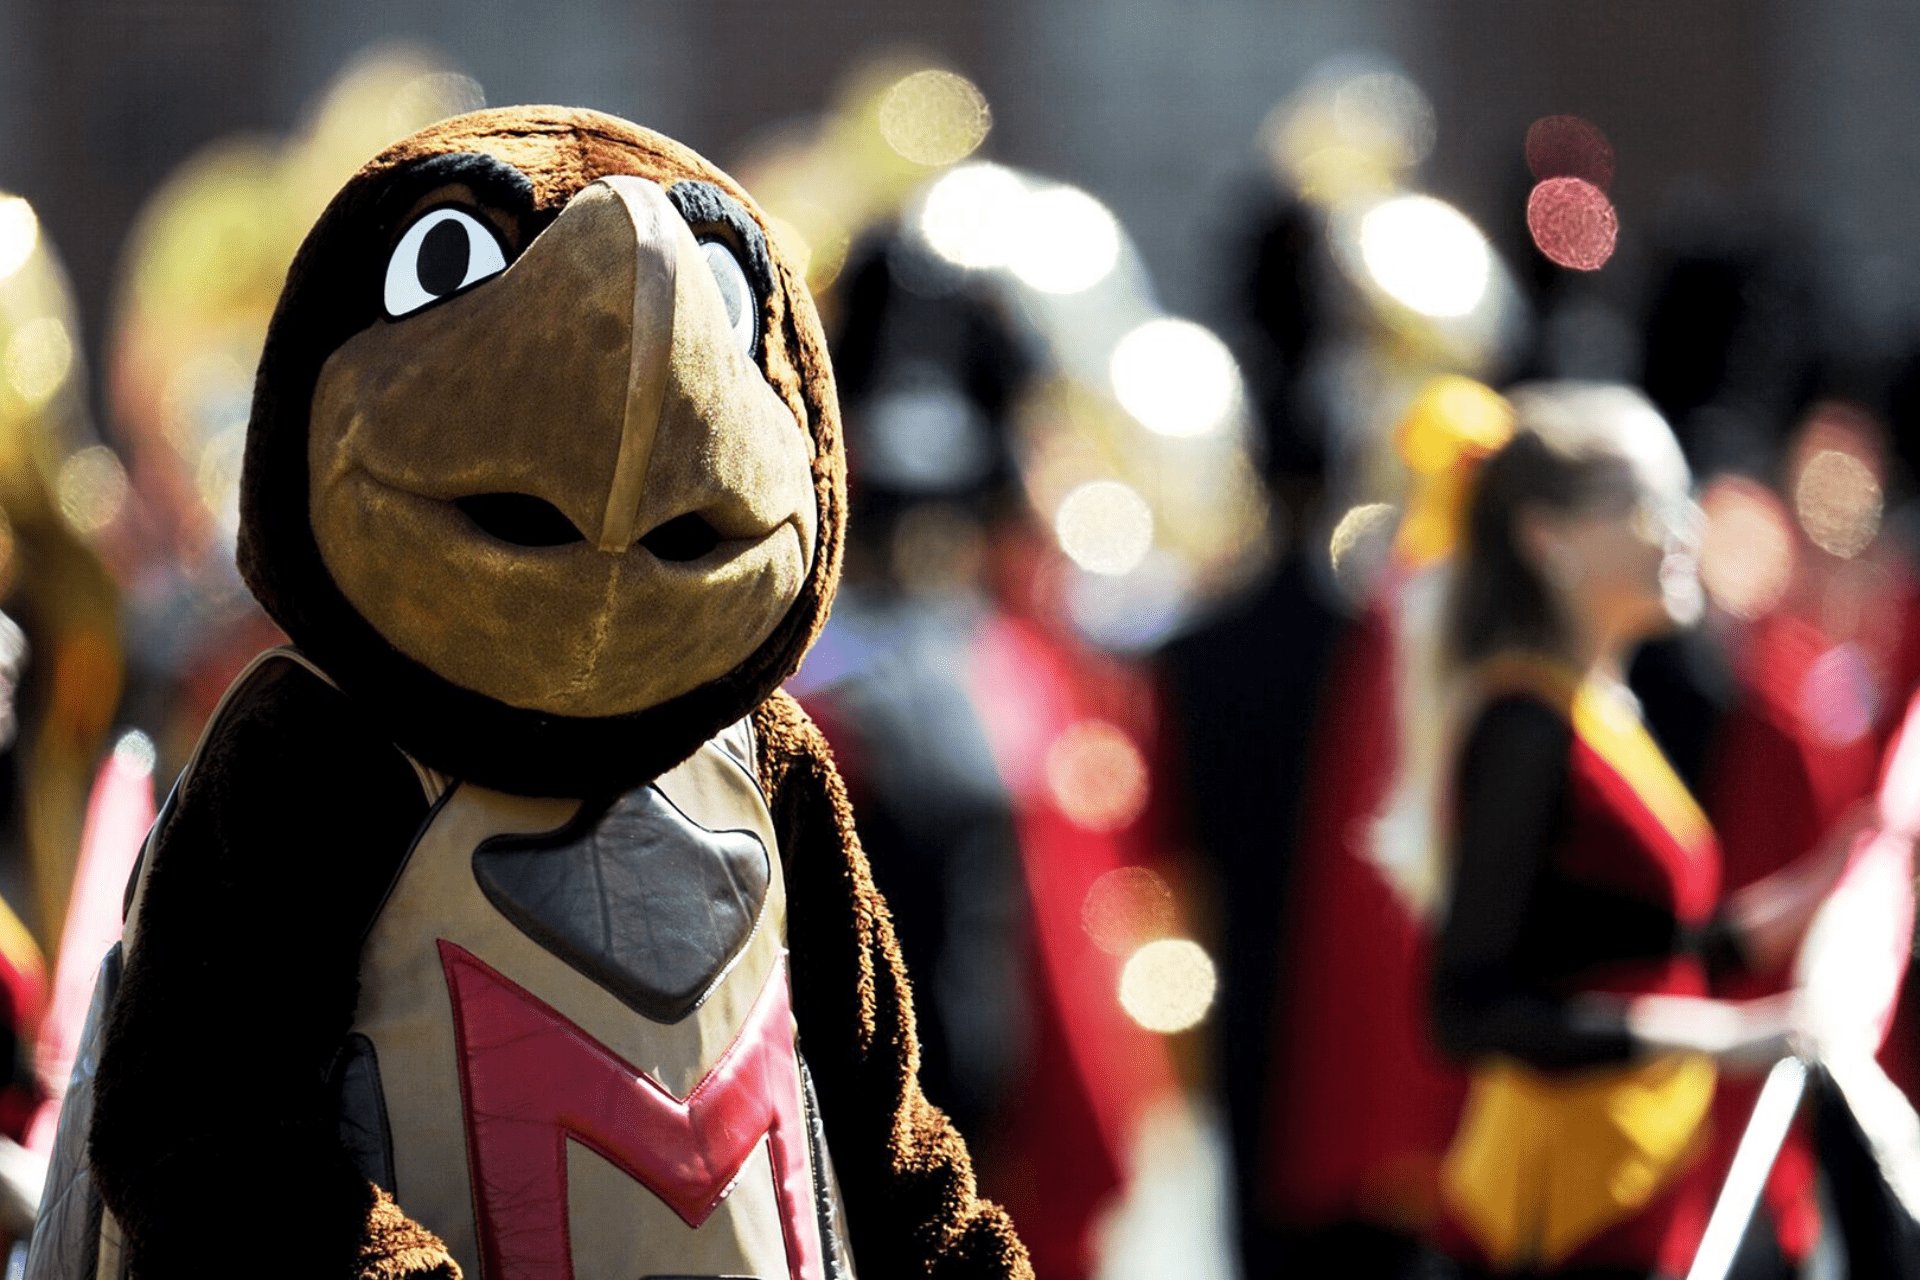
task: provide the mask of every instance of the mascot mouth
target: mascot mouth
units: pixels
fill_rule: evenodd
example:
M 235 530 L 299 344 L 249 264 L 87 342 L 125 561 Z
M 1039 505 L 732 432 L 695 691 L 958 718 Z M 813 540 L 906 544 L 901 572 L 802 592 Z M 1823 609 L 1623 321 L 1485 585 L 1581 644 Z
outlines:
M 480 532 L 509 545 L 531 548 L 550 548 L 586 542 L 584 534 L 561 510 L 549 501 L 526 493 L 494 492 L 471 495 L 454 500 L 453 504 Z M 638 540 L 657 560 L 680 563 L 696 560 L 711 552 L 724 540 L 722 535 L 701 513 L 689 512 L 663 522 Z

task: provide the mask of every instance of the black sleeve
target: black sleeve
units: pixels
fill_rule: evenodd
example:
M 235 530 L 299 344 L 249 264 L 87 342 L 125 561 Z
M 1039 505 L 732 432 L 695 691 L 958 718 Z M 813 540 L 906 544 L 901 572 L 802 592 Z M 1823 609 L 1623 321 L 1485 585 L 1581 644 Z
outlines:
M 1475 723 L 1462 752 L 1456 784 L 1453 882 L 1436 956 L 1432 1009 L 1438 1043 L 1452 1057 L 1504 1054 L 1544 1069 L 1565 1069 L 1627 1060 L 1635 1049 L 1621 1016 L 1576 1015 L 1567 1003 L 1542 991 L 1523 970 L 1520 947 L 1529 912 L 1535 908 L 1547 857 L 1564 821 L 1572 738 L 1569 724 L 1551 708 L 1531 698 L 1510 697 L 1491 704 Z
M 208 731 L 197 763 L 174 799 L 154 844 L 131 955 L 107 1024 L 89 1146 L 97 1183 L 130 1242 L 136 1276 L 353 1276 L 377 1218 L 375 1192 L 348 1161 L 325 1101 L 323 1075 L 354 1014 L 360 942 L 427 809 L 412 767 L 339 693 L 291 659 L 275 657 L 257 667 Z

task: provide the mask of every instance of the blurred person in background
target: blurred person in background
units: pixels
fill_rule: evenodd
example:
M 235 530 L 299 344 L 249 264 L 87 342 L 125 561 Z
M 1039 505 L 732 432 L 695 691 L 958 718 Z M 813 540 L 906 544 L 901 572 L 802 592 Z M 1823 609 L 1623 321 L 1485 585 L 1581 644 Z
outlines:
M 1213 884 L 1231 889 L 1218 894 L 1221 943 L 1217 1071 L 1234 1161 L 1242 1265 L 1249 1275 L 1269 1275 L 1278 1264 L 1276 1238 L 1261 1193 L 1263 1154 L 1262 1116 L 1276 1065 L 1287 1060 L 1287 1046 L 1274 1043 L 1271 1021 L 1291 929 L 1279 926 L 1299 877 L 1300 819 L 1323 684 L 1344 619 L 1315 561 L 1321 493 L 1327 463 L 1323 424 L 1309 388 L 1316 352 L 1335 327 L 1322 220 L 1306 202 L 1289 197 L 1263 175 L 1249 198 L 1225 258 L 1240 268 L 1228 305 L 1227 336 L 1246 375 L 1264 482 L 1275 499 L 1277 560 L 1244 595 L 1165 647 L 1160 656 L 1169 717 L 1179 748 L 1175 762 L 1198 858 Z
M 1241 1162 L 1247 1272 L 1398 1276 L 1424 1264 L 1420 1240 L 1437 1215 L 1437 1173 L 1465 1085 L 1432 1045 L 1423 1014 L 1434 897 L 1432 879 L 1373 834 L 1404 755 L 1431 749 L 1425 706 L 1403 706 L 1404 647 L 1431 623 L 1434 582 L 1463 466 L 1504 439 L 1505 405 L 1480 381 L 1510 362 L 1527 320 L 1501 256 L 1461 210 L 1422 191 L 1421 163 L 1433 146 L 1435 110 L 1423 90 L 1390 60 L 1351 54 L 1329 58 L 1271 110 L 1257 138 L 1272 192 L 1259 236 L 1233 262 L 1248 280 L 1240 330 L 1253 398 L 1264 420 L 1268 478 L 1287 509 L 1285 558 L 1263 593 L 1172 648 L 1199 841 L 1225 888 L 1224 1061 Z
M 43 1078 L 36 1051 L 48 1000 L 47 955 L 61 936 L 94 769 L 119 705 L 123 673 L 118 593 L 101 556 L 126 497 L 125 475 L 112 451 L 98 440 L 86 405 L 78 320 L 66 273 L 28 201 L 0 192 L 0 878 L 0 1239 L 25 1237 L 43 1166 L 16 1158 L 55 1077 Z
M 119 594 L 101 558 L 128 494 L 125 474 L 112 450 L 99 442 L 86 406 L 77 316 L 63 269 L 28 202 L 0 192 L 0 605 L 17 625 L 5 644 L 10 670 L 0 756 L 0 889 L 43 944 L 57 939 L 65 912 L 89 785 L 118 706 L 123 678 Z
M 1702 494 L 1709 521 L 1702 562 L 1712 627 L 1728 654 L 1738 695 L 1718 729 L 1703 790 L 1703 803 L 1725 850 L 1724 884 L 1737 891 L 1786 867 L 1879 782 L 1882 760 L 1920 677 L 1920 616 L 1910 553 L 1882 524 L 1889 465 L 1880 423 L 1856 404 L 1816 401 L 1780 452 L 1780 494 L 1743 475 L 1719 476 Z M 1764 1200 L 1785 1258 L 1796 1263 L 1809 1256 L 1821 1231 L 1812 1141 L 1804 1126 L 1797 1127 L 1774 1165 Z M 1915 1083 L 1915 998 L 1909 987 L 1879 1060 L 1911 1098 Z M 1716 1101 L 1716 1157 L 1724 1166 L 1757 1094 L 1757 1081 L 1724 1081 Z M 1785 991 L 1794 980 L 1784 965 L 1721 974 L 1716 994 L 1753 999 Z
M 1472 378 L 1444 374 L 1425 383 L 1395 428 L 1392 445 L 1413 480 L 1384 568 L 1360 619 L 1350 624 L 1332 661 L 1311 730 L 1313 766 L 1305 770 L 1304 813 L 1288 902 L 1283 990 L 1271 1030 L 1271 1067 L 1265 1095 L 1266 1143 L 1257 1206 L 1281 1232 L 1279 1263 L 1296 1272 L 1395 1276 L 1421 1265 L 1420 1237 L 1437 1221 L 1439 1164 L 1458 1119 L 1465 1080 L 1433 1045 L 1424 1014 L 1433 922 L 1440 888 L 1431 859 L 1401 856 L 1402 849 L 1424 850 L 1433 797 L 1421 786 L 1396 786 L 1396 778 L 1431 780 L 1441 721 L 1413 673 L 1434 624 L 1444 569 L 1471 471 L 1511 433 L 1511 412 L 1502 398 Z
M 1722 900 L 1720 851 L 1706 818 L 1648 733 L 1622 675 L 1636 645 L 1698 614 L 1688 470 L 1669 429 L 1645 400 L 1622 387 L 1547 383 L 1514 391 L 1517 435 L 1481 468 L 1445 613 L 1439 667 L 1459 736 L 1450 777 L 1449 897 L 1437 947 L 1432 1012 L 1440 1045 L 1472 1066 L 1467 1108 L 1442 1172 L 1443 1241 L 1455 1253 L 1495 1271 L 1629 1276 L 1685 1274 L 1716 1191 L 1715 1165 L 1698 1157 L 1719 1071 L 1760 1069 L 1784 1052 L 1791 1028 L 1783 1000 L 1723 1001 L 1708 997 L 1710 971 L 1784 965 L 1865 819 L 1850 813 L 1797 863 Z
M 861 834 L 916 970 L 928 1093 L 973 1142 L 983 1188 L 1014 1215 L 1042 1280 L 1147 1275 L 1168 1245 L 1205 1225 L 1167 1228 L 1158 1215 L 1182 1213 L 1184 1119 L 1180 1074 L 1160 1035 L 1115 996 L 1118 959 L 1176 932 L 1178 910 L 1164 873 L 1170 843 L 1154 686 L 1140 666 L 1097 650 L 1076 634 L 1060 598 L 1062 575 L 1050 532 L 1035 521 L 1019 485 L 1011 419 L 1044 360 L 1014 323 L 992 283 L 939 260 L 910 233 L 884 221 L 851 255 L 838 283 L 836 363 L 846 413 L 854 504 L 846 591 L 796 690 L 830 737 L 862 811 Z
M 955 278 L 930 296 L 900 286 L 897 262 L 914 249 L 885 223 L 853 251 L 840 279 L 834 355 L 854 474 L 845 588 L 820 649 L 801 678 L 806 704 L 833 740 L 861 808 L 861 834 L 920 981 L 922 1076 L 930 1095 L 969 1137 L 980 1141 L 999 1124 L 1028 1021 L 1018 945 L 1025 927 L 1011 799 L 998 773 L 966 677 L 974 635 L 991 610 L 982 582 L 987 528 L 1000 506 L 1011 500 L 1005 416 L 1031 362 L 1000 309 Z

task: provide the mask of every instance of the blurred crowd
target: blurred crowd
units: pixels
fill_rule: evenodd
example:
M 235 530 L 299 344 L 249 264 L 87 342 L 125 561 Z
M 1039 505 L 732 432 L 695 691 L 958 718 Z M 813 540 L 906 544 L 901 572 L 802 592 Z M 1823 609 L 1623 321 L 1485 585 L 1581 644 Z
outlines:
M 1868 363 L 1847 348 L 1813 249 L 1793 229 L 1742 210 L 1639 229 L 1653 265 L 1642 298 L 1594 287 L 1620 242 L 1602 128 L 1552 115 L 1512 140 L 1511 225 L 1485 229 L 1420 186 L 1434 110 L 1388 62 L 1354 55 L 1325 64 L 1279 104 L 1249 141 L 1240 201 L 1194 229 L 1217 242 L 1229 284 L 1208 322 L 1166 314 L 1144 262 L 1098 193 L 985 159 L 993 153 L 991 104 L 958 70 L 916 61 L 867 63 L 849 74 L 828 110 L 723 158 L 804 262 L 833 337 L 853 485 L 845 582 L 828 631 L 792 685 L 828 733 L 897 923 L 923 1031 L 922 1079 L 972 1143 L 985 1192 L 1011 1209 L 1042 1280 L 1551 1270 L 1578 1251 L 1469 1230 L 1458 1167 L 1490 1053 L 1530 1058 L 1437 1015 L 1458 959 L 1492 927 L 1447 834 L 1474 816 L 1458 756 L 1470 736 L 1431 666 L 1497 459 L 1587 413 L 1603 453 L 1678 447 L 1665 475 L 1628 477 L 1698 576 L 1662 561 L 1665 618 L 1630 629 L 1621 691 L 1704 824 L 1673 858 L 1712 858 L 1699 903 L 1667 913 L 1703 927 L 1715 902 L 1775 902 L 1858 863 L 1859 802 L 1898 788 L 1889 767 L 1920 666 L 1920 355 Z M 123 256 L 98 350 L 83 350 L 57 247 L 24 200 L 0 195 L 0 993 L 9 1045 L 0 1132 L 44 1150 L 97 963 L 145 825 L 222 690 L 274 633 L 233 568 L 239 473 L 255 362 L 285 268 L 326 197 L 381 145 L 438 118 L 484 104 L 483 87 L 418 49 L 370 51 L 284 136 L 212 145 L 152 194 Z M 1738 1276 L 1911 1274 L 1912 1113 L 1863 1101 L 1880 1084 L 1920 1097 L 1920 1005 L 1896 992 L 1907 952 L 1856 961 L 1869 1085 L 1841 1089 L 1824 1059 L 1720 1273 Z M 1645 1255 L 1602 1261 L 1685 1274 L 1766 1089 L 1764 1041 L 1818 1059 L 1802 1018 L 1725 1047 L 1672 1165 L 1702 1190 Z M 1815 967 L 1796 931 L 1779 953 L 1610 992 L 1694 997 L 1716 1009 L 1771 1009 Z M 1871 900 L 1911 930 L 1910 868 Z

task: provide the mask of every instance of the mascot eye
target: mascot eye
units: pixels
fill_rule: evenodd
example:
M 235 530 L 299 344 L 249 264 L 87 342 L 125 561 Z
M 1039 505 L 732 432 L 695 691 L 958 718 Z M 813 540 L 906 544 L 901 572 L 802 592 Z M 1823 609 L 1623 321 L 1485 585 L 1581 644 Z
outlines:
M 759 313 L 758 302 L 742 267 L 730 248 L 721 240 L 707 240 L 700 243 L 709 267 L 719 287 L 730 328 L 743 351 L 752 354 L 757 336 Z
M 419 219 L 403 234 L 389 261 L 384 284 L 384 304 L 388 315 L 398 319 L 505 269 L 504 253 L 493 233 L 476 218 L 458 209 L 443 208 L 431 211 Z

